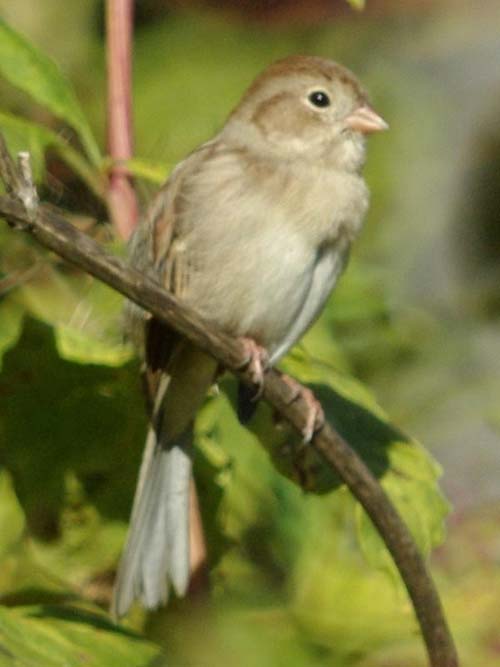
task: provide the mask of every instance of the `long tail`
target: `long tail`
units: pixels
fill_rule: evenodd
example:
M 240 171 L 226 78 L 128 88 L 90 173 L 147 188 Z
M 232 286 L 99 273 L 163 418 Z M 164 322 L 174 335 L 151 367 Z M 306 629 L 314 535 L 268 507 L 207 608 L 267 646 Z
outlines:
M 216 363 L 191 345 L 184 343 L 175 358 L 171 374 L 163 377 L 157 392 L 152 425 L 148 434 L 135 497 L 127 542 L 120 564 L 115 584 L 111 613 L 116 618 L 123 616 L 136 598 L 147 608 L 154 609 L 167 602 L 169 581 L 179 597 L 185 594 L 189 581 L 190 546 L 189 541 L 189 499 L 191 468 L 192 429 L 193 417 L 214 378 Z

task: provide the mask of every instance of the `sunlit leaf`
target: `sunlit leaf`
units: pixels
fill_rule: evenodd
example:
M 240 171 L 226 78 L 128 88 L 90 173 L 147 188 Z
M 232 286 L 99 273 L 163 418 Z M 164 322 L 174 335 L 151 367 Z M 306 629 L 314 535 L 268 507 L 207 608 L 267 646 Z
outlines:
M 0 559 L 4 557 L 14 545 L 19 542 L 24 530 L 25 523 L 24 514 L 13 489 L 11 477 L 5 469 L 0 469 L 0 525 L 2 528 L 0 534 Z
M 96 280 L 91 280 L 88 288 L 82 291 L 78 304 L 70 318 L 55 327 L 55 338 L 56 346 L 60 355 L 67 360 L 82 363 L 91 363 L 109 366 L 121 366 L 132 358 L 134 354 L 132 347 L 125 342 L 122 321 L 123 297 L 113 290 Z
M 0 20 L 0 73 L 12 84 L 30 95 L 40 104 L 46 107 L 57 116 L 67 122 L 79 135 L 90 159 L 95 165 L 99 165 L 101 159 L 100 152 L 89 125 L 71 85 L 54 62 L 47 56 L 36 48 L 22 35 Z
M 122 319 L 123 297 L 99 281 L 82 274 L 66 275 L 50 264 L 46 262 L 38 271 L 34 279 L 21 286 L 16 293 L 16 303 L 23 306 L 28 313 L 54 327 L 56 345 L 59 353 L 63 358 L 81 363 L 100 364 L 110 366 L 121 366 L 133 357 L 133 350 L 124 340 Z
M 132 358 L 134 353 L 130 347 L 118 342 L 112 343 L 105 340 L 100 340 L 83 331 L 71 327 L 66 325 L 60 325 L 55 329 L 56 343 L 59 354 L 65 359 L 82 363 L 86 363 L 99 364 L 109 366 L 121 366 Z
M 138 158 L 134 158 L 126 161 L 124 163 L 131 174 L 137 177 L 142 178 L 158 185 L 162 184 L 166 179 L 171 168 L 171 165 L 168 165 Z
M 22 665 L 26 667 L 59 667 L 63 665 L 70 667 L 80 667 L 84 665 L 91 667 L 114 667 L 118 665 L 133 665 L 137 667 L 151 665 L 153 660 L 159 658 L 160 650 L 151 643 L 113 624 L 102 614 L 92 613 L 88 611 L 47 605 L 48 606 L 22 607 L 9 609 L 0 607 L 0 635 L 1 641 L 0 666 Z
M 445 520 L 450 508 L 437 484 L 441 473 L 440 469 L 432 460 L 427 452 L 416 443 L 406 442 L 394 443 L 390 455 L 390 467 L 388 473 L 382 478 L 382 485 L 403 518 L 423 554 L 428 555 L 432 549 L 443 542 L 445 535 Z M 380 536 L 363 509 L 358 504 L 356 511 L 358 537 L 363 553 L 372 565 L 388 569 L 392 572 L 396 571 L 394 564 L 383 544 Z
M 20 286 L 15 295 L 17 303 L 21 304 L 29 314 L 51 325 L 64 324 L 72 318 L 82 299 L 81 291 L 85 288 L 84 283 L 79 286 L 66 277 L 54 266 L 48 262 L 44 262 L 40 267 L 33 279 Z
M 366 2 L 366 0 L 347 0 L 348 3 L 355 9 L 360 11 L 360 10 L 364 9 Z

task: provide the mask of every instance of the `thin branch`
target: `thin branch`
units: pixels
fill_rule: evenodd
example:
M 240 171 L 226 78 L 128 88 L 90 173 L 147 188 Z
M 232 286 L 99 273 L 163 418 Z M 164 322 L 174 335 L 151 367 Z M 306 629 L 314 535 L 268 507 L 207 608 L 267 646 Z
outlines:
M 35 215 L 27 213 L 22 203 L 14 196 L 0 197 L 0 214 L 15 228 L 28 231 L 42 244 L 73 264 L 94 276 L 150 312 L 158 319 L 176 330 L 213 356 L 226 368 L 241 378 L 244 383 L 252 384 L 246 368 L 247 360 L 242 342 L 212 328 L 195 313 L 145 275 L 128 266 L 125 262 L 108 254 L 101 246 L 67 222 L 64 217 L 41 205 Z M 458 667 L 458 659 L 438 594 L 424 562 L 407 528 L 380 484 L 357 454 L 328 422 L 314 438 L 311 444 L 342 479 L 364 508 L 379 531 L 397 566 L 411 598 L 427 649 L 431 667 Z M 300 433 L 306 424 L 307 406 L 301 397 L 294 401 L 295 392 L 281 378 L 279 373 L 271 369 L 265 376 L 263 398 Z M 0 140 L 0 173 L 14 176 L 6 185 L 8 192 L 15 192 L 16 176 L 15 166 Z
M 130 159 L 133 153 L 131 78 L 131 61 L 133 14 L 133 0 L 107 0 L 106 9 L 107 57 L 108 87 L 108 101 L 107 106 L 108 122 L 107 129 L 109 154 L 115 163 L 111 168 L 109 177 L 108 202 L 112 221 L 122 238 L 126 239 L 130 236 L 137 221 L 138 209 L 135 192 L 131 183 L 129 173 L 123 162 Z

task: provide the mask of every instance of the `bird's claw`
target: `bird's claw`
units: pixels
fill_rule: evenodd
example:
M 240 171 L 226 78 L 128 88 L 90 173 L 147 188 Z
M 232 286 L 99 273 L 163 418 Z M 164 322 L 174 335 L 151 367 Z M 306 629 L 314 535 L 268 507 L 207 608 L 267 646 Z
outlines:
M 248 372 L 252 384 L 256 386 L 256 393 L 251 399 L 256 402 L 262 394 L 264 382 L 264 374 L 268 367 L 269 359 L 266 349 L 258 345 L 253 339 L 244 337 L 241 339 L 245 348 L 247 359 L 242 368 Z
M 291 403 L 300 398 L 305 402 L 307 408 L 306 423 L 302 430 L 303 440 L 304 444 L 310 443 L 314 435 L 324 426 L 325 420 L 324 412 L 320 402 L 316 398 L 313 392 L 308 388 L 303 386 L 291 377 L 283 373 L 282 378 L 293 392 L 290 402 Z

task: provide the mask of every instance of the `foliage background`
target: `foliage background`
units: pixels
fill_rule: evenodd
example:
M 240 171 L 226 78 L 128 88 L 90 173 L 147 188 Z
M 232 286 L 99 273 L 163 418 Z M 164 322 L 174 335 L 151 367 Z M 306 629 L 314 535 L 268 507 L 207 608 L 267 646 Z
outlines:
M 497 125 L 500 85 L 499 9 L 494 1 L 475 6 L 455 1 L 397 3 L 373 0 L 361 14 L 340 3 L 304 2 L 248 3 L 167 3 L 151 0 L 137 6 L 134 101 L 139 190 L 144 201 L 175 162 L 216 131 L 253 76 L 272 59 L 297 51 L 337 58 L 356 71 L 371 91 L 375 106 L 391 124 L 391 132 L 371 140 L 367 177 L 373 194 L 370 215 L 348 271 L 319 323 L 285 365 L 319 390 L 335 423 L 362 452 L 396 500 L 423 550 L 440 541 L 445 504 L 436 485 L 437 467 L 420 446 L 404 437 L 398 428 L 420 438 L 444 467 L 443 487 L 453 506 L 446 543 L 435 552 L 431 562 L 465 663 L 485 667 L 497 664 L 500 651 L 499 604 L 495 591 L 500 583 L 499 498 L 500 359 L 499 216 L 500 136 Z M 330 493 L 305 495 L 275 470 L 264 447 L 286 436 L 272 431 L 264 408 L 249 432 L 240 428 L 231 413 L 232 381 L 225 381 L 221 397 L 209 399 L 198 420 L 197 476 L 209 544 L 212 588 L 210 597 L 172 603 L 167 609 L 147 617 L 136 608 L 124 628 L 114 629 L 104 612 L 125 531 L 146 426 L 135 361 L 119 335 L 121 299 L 4 227 L 0 227 L 0 438 L 3 468 L 0 477 L 0 665 L 127 664 L 209 665 L 213 664 L 389 667 L 426 664 L 409 602 L 385 553 L 360 510 L 334 478 L 319 481 Z M 43 197 L 71 210 L 75 222 L 114 247 L 99 194 L 100 155 L 77 122 L 9 83 L 4 51 L 0 124 L 12 149 L 31 148 Z M 9 24 L 57 62 L 72 83 L 98 145 L 104 146 L 105 77 L 101 3 L 1 2 L 0 11 Z M 78 136 L 89 155 L 82 161 Z M 391 414 L 392 427 L 380 405 Z

